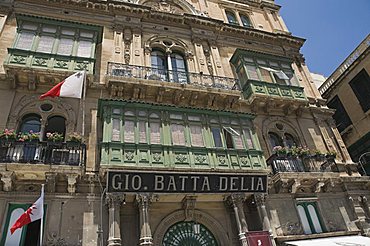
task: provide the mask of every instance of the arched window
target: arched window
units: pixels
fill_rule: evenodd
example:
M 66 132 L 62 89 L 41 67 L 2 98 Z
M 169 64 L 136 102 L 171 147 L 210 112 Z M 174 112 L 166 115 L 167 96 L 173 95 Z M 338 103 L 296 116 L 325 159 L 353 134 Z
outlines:
M 228 21 L 229 24 L 238 25 L 239 25 L 239 24 L 234 13 L 230 11 L 226 11 L 226 14 Z
M 28 114 L 23 117 L 18 132 L 27 133 L 31 131 L 36 132 L 40 132 L 41 128 L 41 118 L 39 115 L 35 114 Z
M 291 134 L 287 133 L 285 133 L 284 136 L 285 136 L 286 146 L 290 148 L 294 146 L 297 146 L 297 144 L 294 138 Z
M 184 58 L 180 53 L 174 52 L 169 55 L 167 55 L 163 52 L 159 50 L 155 50 L 151 52 L 151 61 L 152 73 L 149 77 L 149 79 L 159 80 L 166 81 L 182 83 L 187 83 L 188 79 L 187 78 L 187 70 L 186 63 Z
M 65 129 L 66 131 L 65 122 L 65 118 L 61 116 L 52 116 L 48 118 L 44 133 L 44 139 L 46 139 L 46 133 L 50 132 L 51 133 L 56 132 L 65 136 Z
M 283 144 L 282 140 L 277 134 L 273 132 L 269 132 L 268 134 L 270 142 L 272 148 L 276 146 L 283 146 Z
M 251 22 L 248 16 L 241 14 L 240 17 L 242 24 L 244 27 L 252 27 Z

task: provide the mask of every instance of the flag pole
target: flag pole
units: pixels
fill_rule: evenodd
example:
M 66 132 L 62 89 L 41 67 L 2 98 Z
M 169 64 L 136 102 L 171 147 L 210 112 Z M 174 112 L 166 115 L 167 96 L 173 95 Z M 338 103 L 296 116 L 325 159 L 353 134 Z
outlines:
M 42 184 L 41 192 L 42 200 L 43 201 L 41 206 L 42 212 L 41 216 L 40 231 L 40 246 L 42 246 L 43 236 L 43 226 L 44 210 L 44 184 Z
M 82 137 L 84 140 L 85 136 L 85 101 L 87 85 L 86 84 L 86 70 L 84 70 L 83 88 L 82 103 L 82 129 L 81 127 L 82 133 Z

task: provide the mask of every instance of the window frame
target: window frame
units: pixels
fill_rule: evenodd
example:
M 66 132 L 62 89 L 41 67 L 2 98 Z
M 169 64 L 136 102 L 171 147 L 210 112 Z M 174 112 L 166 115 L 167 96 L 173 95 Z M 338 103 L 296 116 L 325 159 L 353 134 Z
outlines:
M 364 67 L 349 83 L 349 84 L 357 99 L 364 113 L 365 113 L 370 110 L 370 101 L 369 97 L 370 91 L 370 77 L 367 71 L 366 71 Z
M 234 25 L 240 26 L 240 24 L 237 18 L 237 16 L 234 11 L 228 9 L 226 10 L 225 11 L 226 17 L 229 24 Z M 233 19 L 235 20 L 230 20 Z
M 306 218 L 310 228 L 311 233 L 309 233 L 303 232 L 307 235 L 314 234 L 318 234 L 326 232 L 322 218 L 319 212 L 318 206 L 316 201 L 297 201 L 296 206 L 298 214 L 298 216 L 302 226 L 303 227 L 302 219 L 300 214 L 298 211 L 298 207 L 301 206 L 304 210 Z M 321 232 L 318 232 L 312 217 L 309 210 L 308 206 L 312 206 L 314 209 L 315 214 L 319 223 L 318 226 L 320 226 Z

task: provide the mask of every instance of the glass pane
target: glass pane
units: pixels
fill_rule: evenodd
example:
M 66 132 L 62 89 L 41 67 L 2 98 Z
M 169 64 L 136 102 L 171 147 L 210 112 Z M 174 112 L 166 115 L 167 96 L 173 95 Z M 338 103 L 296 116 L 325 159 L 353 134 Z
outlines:
M 215 147 L 223 147 L 222 143 L 221 136 L 220 128 L 211 128 L 212 133 Z
M 146 126 L 146 122 L 144 121 L 140 121 L 139 124 L 139 142 L 142 143 L 146 143 L 147 141 Z
M 174 145 L 185 145 L 185 138 L 184 131 L 184 127 L 183 125 L 175 124 L 171 124 L 171 131 L 172 141 Z
M 249 129 L 245 129 L 247 130 L 244 130 L 244 135 L 246 140 L 247 148 L 250 149 L 255 149 L 251 134 Z
M 240 15 L 240 18 L 242 23 L 244 27 L 250 27 L 251 25 L 250 21 L 248 17 L 244 15 Z
M 286 132 L 285 137 L 287 147 L 292 148 L 290 147 L 297 146 L 296 142 L 293 136 L 287 133 Z
M 272 79 L 270 72 L 268 70 L 260 68 L 259 70 L 261 74 L 262 78 L 262 81 L 269 82 L 273 82 Z
M 16 48 L 25 50 L 29 50 L 31 49 L 34 36 L 34 33 L 26 32 L 21 32 L 17 43 Z
M 54 26 L 43 26 L 42 29 L 43 32 L 54 33 L 56 32 L 56 27 Z
M 91 56 L 92 42 L 90 41 L 80 40 L 79 43 L 78 49 L 77 56 L 82 57 L 89 57 Z
M 54 37 L 50 36 L 41 36 L 39 40 L 39 45 L 38 43 L 37 51 L 40 52 L 51 53 L 52 51 L 54 41 Z
M 22 29 L 26 29 L 35 31 L 36 29 L 37 31 L 38 25 L 34 23 L 23 23 L 22 25 Z
M 133 121 L 125 121 L 124 130 L 124 142 L 126 142 L 133 143 L 135 140 L 135 122 Z
M 307 206 L 308 211 L 310 216 L 316 233 L 322 233 L 323 231 L 319 220 L 317 215 L 316 210 L 314 206 L 310 204 L 310 205 Z
M 228 11 L 226 13 L 228 21 L 230 24 L 238 25 L 240 23 L 238 23 L 234 14 L 235 13 L 232 13 Z
M 74 42 L 73 39 L 69 38 L 61 38 L 60 40 L 57 54 L 64 55 L 70 55 L 72 54 L 73 42 Z
M 118 119 L 113 119 L 112 122 L 112 141 L 120 141 L 120 120 Z
M 93 38 L 94 34 L 94 33 L 89 31 L 81 30 L 80 33 L 80 37 L 91 38 Z
M 75 30 L 71 29 L 63 28 L 62 29 L 61 33 L 65 35 L 75 35 Z
M 239 149 L 243 149 L 244 148 L 242 140 L 240 133 L 240 131 L 236 129 L 233 129 L 239 134 L 237 135 L 234 134 L 233 137 L 235 145 L 235 148 Z
M 161 142 L 160 127 L 160 123 L 158 122 L 151 122 L 150 125 L 150 143 L 153 144 L 160 144 Z
M 276 146 L 283 146 L 283 144 L 280 137 L 276 134 L 271 132 L 267 135 L 269 135 L 270 145 L 271 143 L 272 148 Z
M 166 65 L 165 56 L 162 52 L 158 51 L 153 51 L 151 54 L 151 67 L 156 69 L 163 70 L 165 69 Z
M 20 128 L 19 131 L 23 133 L 27 133 L 31 131 L 35 132 L 40 132 L 41 128 L 41 126 L 40 117 L 36 116 L 29 116 L 25 118 L 24 119 Z
M 256 66 L 250 65 L 246 65 L 246 67 L 249 79 L 259 80 L 259 76 L 258 75 Z
M 299 216 L 302 224 L 303 229 L 305 234 L 312 234 L 312 233 L 307 217 L 303 206 L 299 205 L 297 207 Z
M 193 147 L 194 146 L 204 146 L 204 143 L 202 133 L 202 127 L 198 125 L 190 125 L 191 139 Z

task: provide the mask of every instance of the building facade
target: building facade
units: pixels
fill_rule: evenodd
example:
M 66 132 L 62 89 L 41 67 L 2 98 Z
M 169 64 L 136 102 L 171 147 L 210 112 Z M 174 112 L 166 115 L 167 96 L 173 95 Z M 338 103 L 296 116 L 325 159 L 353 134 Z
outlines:
M 370 101 L 368 96 L 370 92 L 370 83 L 369 45 L 370 39 L 369 34 L 359 45 L 333 73 L 319 89 L 323 97 L 328 100 L 328 106 L 336 110 L 334 117 L 337 126 L 353 160 L 357 162 L 361 162 L 365 169 L 368 170 L 370 145 L 370 131 L 368 113 Z
M 280 7 L 271 0 L 225 1 L 203 0 L 147 0 L 122 1 L 108 0 L 5 0 L 0 3 L 0 98 L 1 102 L 0 127 L 5 130 L 1 133 L 0 196 L 1 245 L 36 245 L 40 222 L 34 222 L 10 235 L 9 229 L 14 221 L 38 196 L 42 184 L 46 184 L 43 244 L 51 245 L 297 245 L 298 240 L 350 236 L 368 232 L 370 213 L 367 201 L 369 178 L 361 176 L 351 159 L 332 118 L 333 110 L 328 109 L 315 86 L 300 50 L 305 40 L 291 35 L 279 14 Z M 73 73 L 86 70 L 86 97 L 80 100 L 73 98 L 51 98 L 39 101 L 39 96 Z M 78 141 L 79 135 L 83 137 L 83 143 Z

